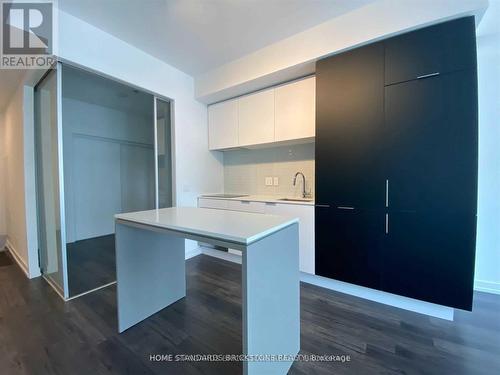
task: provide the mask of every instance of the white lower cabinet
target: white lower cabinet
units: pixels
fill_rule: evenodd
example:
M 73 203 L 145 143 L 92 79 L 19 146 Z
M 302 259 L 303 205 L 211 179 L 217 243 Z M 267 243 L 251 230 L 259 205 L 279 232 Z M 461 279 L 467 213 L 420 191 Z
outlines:
M 198 207 L 201 208 L 205 208 L 224 209 L 228 209 L 228 200 L 216 199 L 202 198 L 198 198 Z
M 229 199 L 228 200 L 220 199 L 198 198 L 198 206 L 202 208 L 212 208 L 246 212 L 261 213 L 298 217 L 299 219 L 299 239 L 300 271 L 312 274 L 315 274 L 314 214 L 314 205 L 289 204 L 270 202 L 264 202 L 244 201 Z M 241 255 L 240 251 L 232 249 L 228 249 L 230 253 Z
M 243 201 L 245 200 L 239 201 L 241 200 L 227 200 L 227 209 L 230 210 L 247 212 L 258 213 L 265 213 L 265 203 L 263 202 Z
M 284 204 L 278 203 L 268 203 L 266 206 L 266 213 L 278 215 L 298 217 L 299 219 L 299 239 L 300 261 L 300 270 L 307 273 L 314 274 L 315 270 L 314 217 L 314 206 L 312 205 Z

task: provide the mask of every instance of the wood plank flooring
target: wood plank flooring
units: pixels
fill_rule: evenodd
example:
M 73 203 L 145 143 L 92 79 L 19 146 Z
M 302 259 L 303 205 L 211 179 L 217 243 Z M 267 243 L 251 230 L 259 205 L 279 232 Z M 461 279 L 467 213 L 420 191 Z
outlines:
M 13 263 L 12 259 L 8 256 L 7 252 L 3 251 L 0 251 L 0 267 L 13 265 Z
M 27 280 L 17 265 L 0 267 L 0 374 L 65 374 L 241 374 L 242 364 L 233 362 L 159 362 L 150 360 L 150 354 L 213 354 L 241 352 L 241 269 L 239 265 L 201 255 L 187 261 L 187 297 L 120 335 L 117 333 L 116 306 L 116 290 L 114 286 L 102 289 L 65 304 L 42 279 Z M 350 362 L 295 362 L 289 374 L 440 374 L 500 374 L 500 296 L 476 292 L 473 313 L 457 311 L 455 322 L 450 322 L 405 311 L 302 283 L 301 288 L 301 354 L 350 356 Z

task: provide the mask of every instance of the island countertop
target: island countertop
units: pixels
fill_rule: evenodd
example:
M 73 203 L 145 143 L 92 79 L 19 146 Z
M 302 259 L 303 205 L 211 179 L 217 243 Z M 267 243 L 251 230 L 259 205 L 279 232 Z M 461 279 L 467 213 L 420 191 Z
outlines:
M 265 214 L 210 209 L 189 207 L 172 207 L 138 212 L 118 214 L 114 216 L 117 220 L 146 225 L 184 233 L 208 237 L 236 243 L 244 245 L 248 245 L 299 221 L 298 218 Z

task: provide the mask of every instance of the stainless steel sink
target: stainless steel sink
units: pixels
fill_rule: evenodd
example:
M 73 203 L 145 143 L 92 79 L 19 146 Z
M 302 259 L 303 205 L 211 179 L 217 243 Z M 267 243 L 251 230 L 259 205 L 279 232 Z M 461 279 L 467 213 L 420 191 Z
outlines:
M 304 202 L 312 202 L 313 200 L 314 199 L 302 198 L 280 198 L 279 201 L 287 201 Z

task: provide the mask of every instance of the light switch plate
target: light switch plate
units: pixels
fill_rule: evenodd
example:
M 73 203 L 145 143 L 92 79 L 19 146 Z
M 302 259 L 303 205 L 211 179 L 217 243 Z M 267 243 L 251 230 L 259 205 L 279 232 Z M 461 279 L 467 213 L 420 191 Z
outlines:
M 273 180 L 273 184 L 274 186 L 278 186 L 279 184 L 279 179 L 278 177 L 274 177 Z
M 272 186 L 273 184 L 273 178 L 271 177 L 265 177 L 265 186 Z

